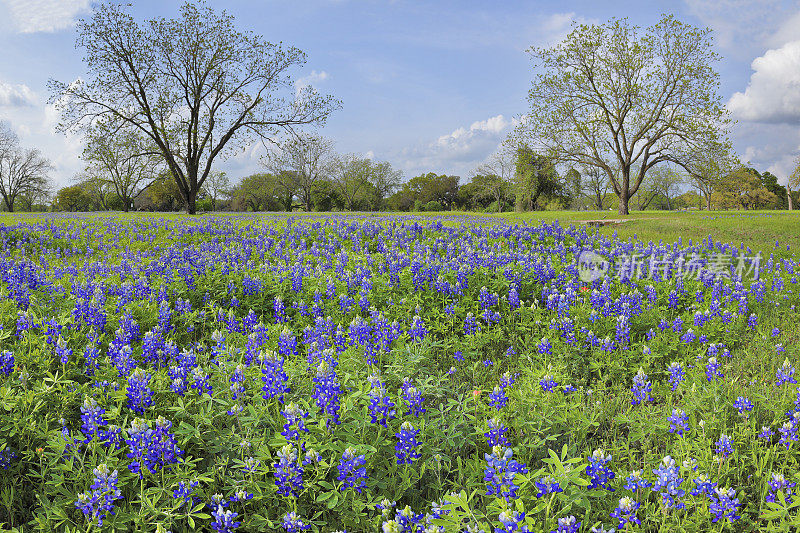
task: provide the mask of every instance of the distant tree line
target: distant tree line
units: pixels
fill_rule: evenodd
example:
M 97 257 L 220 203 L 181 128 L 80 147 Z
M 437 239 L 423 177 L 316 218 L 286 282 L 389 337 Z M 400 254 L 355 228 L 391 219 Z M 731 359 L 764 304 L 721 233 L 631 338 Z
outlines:
M 457 210 L 487 212 L 546 210 L 606 210 L 619 208 L 619 197 L 613 191 L 613 182 L 594 167 L 559 167 L 554 160 L 523 145 L 503 148 L 474 170 L 466 181 L 457 176 L 428 172 L 404 181 L 402 174 L 388 163 L 353 154 L 336 154 L 332 141 L 316 135 L 292 137 L 262 158 L 264 171 L 246 176 L 232 184 L 226 173 L 212 170 L 197 196 L 196 207 L 199 211 L 442 211 Z M 630 210 L 719 209 L 786 209 L 798 202 L 798 192 L 778 184 L 777 176 L 728 160 L 715 159 L 715 169 L 691 175 L 683 167 L 662 165 L 654 167 L 645 173 L 637 190 L 628 200 Z M 84 154 L 88 164 L 76 184 L 58 190 L 53 209 L 70 211 L 121 210 L 177 211 L 185 208 L 185 199 L 168 170 L 146 159 L 138 164 L 131 163 L 131 149 L 119 148 L 114 153 L 128 155 L 112 158 L 90 143 Z M 146 176 L 145 168 L 159 173 Z

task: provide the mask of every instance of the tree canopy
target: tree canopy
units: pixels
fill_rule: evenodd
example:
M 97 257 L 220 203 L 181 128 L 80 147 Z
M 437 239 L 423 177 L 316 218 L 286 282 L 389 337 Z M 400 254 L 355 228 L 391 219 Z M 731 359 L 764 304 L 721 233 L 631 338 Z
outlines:
M 606 174 L 619 201 L 619 214 L 628 214 L 628 199 L 636 193 L 648 170 L 658 164 L 668 162 L 682 164 L 697 147 L 710 139 L 724 139 L 729 118 L 718 91 L 718 75 L 713 66 L 719 59 L 711 44 L 711 32 L 679 21 L 671 15 L 664 15 L 658 23 L 643 31 L 625 19 L 613 19 L 603 24 L 577 24 L 564 40 L 552 47 L 529 49 L 539 68 L 529 93 L 530 109 L 516 131 L 520 139 L 560 162 L 599 168 Z
M 68 83 L 50 80 L 51 99 L 62 114 L 61 130 L 90 129 L 99 119 L 122 122 L 141 132 L 161 155 L 179 190 L 189 213 L 194 213 L 197 195 L 211 171 L 213 162 L 257 141 L 270 142 L 280 133 L 294 134 L 296 128 L 308 124 L 321 125 L 340 103 L 328 96 L 322 96 L 308 86 L 296 91 L 293 82 L 292 71 L 306 62 L 306 55 L 299 49 L 269 42 L 259 35 L 236 29 L 233 17 L 224 11 L 216 12 L 201 1 L 184 3 L 177 19 L 155 18 L 140 23 L 131 16 L 124 5 L 100 4 L 91 17 L 78 23 L 77 47 L 83 50 L 89 78 Z

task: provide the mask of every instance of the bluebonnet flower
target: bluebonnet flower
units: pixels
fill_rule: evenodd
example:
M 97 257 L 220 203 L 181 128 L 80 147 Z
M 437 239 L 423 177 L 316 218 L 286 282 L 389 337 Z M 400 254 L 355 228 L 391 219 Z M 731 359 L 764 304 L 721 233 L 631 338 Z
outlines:
M 683 509 L 686 505 L 678 499 L 685 495 L 685 490 L 679 488 L 684 479 L 680 477 L 679 470 L 674 460 L 669 455 L 662 459 L 661 465 L 652 471 L 656 478 L 652 490 L 660 492 L 663 505 L 668 509 L 672 508 Z
M 792 442 L 798 441 L 798 425 L 800 422 L 800 413 L 795 412 L 792 418 L 788 421 L 786 421 L 778 431 L 782 434 L 779 443 L 784 445 L 787 450 L 790 449 Z
M 90 397 L 86 397 L 81 408 L 82 430 L 85 437 L 84 443 L 91 442 L 95 435 L 103 441 L 104 433 L 100 426 L 104 426 L 107 423 L 103 417 L 105 410 L 98 405 L 97 401 Z
M 421 454 L 417 450 L 420 443 L 417 439 L 420 430 L 415 429 L 409 421 L 404 421 L 399 432 L 395 434 L 398 441 L 395 446 L 397 461 L 397 465 L 408 464 L 412 464 L 415 460 L 420 458 Z
M 237 502 L 245 502 L 252 499 L 255 495 L 242 489 L 238 489 L 234 494 L 229 497 L 230 503 Z
M 669 378 L 669 382 L 671 386 L 671 390 L 673 391 L 677 390 L 678 386 L 685 378 L 685 373 L 683 368 L 681 364 L 677 362 L 673 362 L 668 366 Z
M 610 514 L 611 517 L 619 520 L 619 529 L 625 529 L 630 522 L 637 525 L 641 524 L 641 520 L 636 517 L 636 512 L 641 505 L 630 497 L 626 496 L 619 499 L 619 504 Z
M 273 303 L 273 307 L 275 319 L 275 323 L 286 323 L 287 321 L 285 314 L 285 306 L 281 297 L 280 296 L 276 296 Z
M 508 398 L 505 394 L 505 389 L 498 384 L 489 395 L 490 404 L 498 410 L 502 409 L 507 403 Z
M 244 369 L 244 365 L 238 364 L 234 370 L 232 374 L 230 379 L 231 383 L 230 388 L 233 394 L 232 399 L 235 400 L 239 398 L 245 391 L 244 380 L 245 382 Z
M 464 362 L 464 358 L 462 352 L 459 350 L 454 352 L 454 359 L 460 362 Z
M 198 486 L 198 481 L 192 481 L 187 485 L 184 481 L 180 481 L 177 488 L 173 492 L 173 496 L 178 502 L 178 508 L 182 507 L 190 501 L 194 488 Z
M 516 309 L 520 306 L 520 302 L 519 295 L 515 287 L 511 287 L 509 290 L 508 299 L 509 304 L 512 309 Z
M 244 460 L 244 464 L 242 469 L 245 473 L 250 474 L 255 474 L 260 466 L 261 462 L 253 457 L 248 457 Z M 243 441 L 243 445 L 244 443 L 247 441 Z M 246 446 L 240 446 L 243 448 Z M 249 448 L 249 442 L 248 445 Z
M 779 386 L 785 383 L 791 383 L 796 384 L 797 382 L 794 377 L 795 370 L 787 358 L 784 361 L 781 367 L 777 369 L 776 376 L 776 386 Z
M 187 375 L 187 367 L 180 365 L 172 365 L 168 371 L 168 375 L 171 380 L 170 390 L 183 397 L 188 388 Z
M 669 429 L 670 433 L 677 433 L 677 435 L 682 436 L 684 435 L 684 431 L 688 429 L 688 417 L 684 411 L 677 409 L 673 409 L 672 414 L 668 419 L 671 425 Z
M 127 392 L 128 401 L 127 404 L 132 411 L 138 414 L 143 414 L 146 408 L 150 407 L 153 403 L 152 398 L 153 392 L 149 385 L 151 377 L 148 373 L 138 368 L 128 377 Z
M 284 358 L 291 358 L 297 356 L 298 354 L 297 340 L 292 331 L 288 327 L 284 327 L 283 331 L 280 333 L 278 346 L 280 355 Z
M 719 439 L 716 443 L 716 453 L 721 455 L 726 459 L 732 452 L 732 442 L 730 438 L 726 435 L 722 434 Z
M 505 510 L 499 514 L 498 519 L 501 523 L 503 527 L 494 529 L 494 533 L 528 533 L 531 531 L 524 522 L 525 516 L 524 512 Z
M 635 492 L 639 490 L 648 488 L 652 486 L 651 482 L 643 478 L 641 469 L 640 470 L 632 471 L 626 479 L 625 489 Z
M 477 322 L 473 314 L 470 312 L 466 315 L 463 326 L 464 335 L 468 336 L 473 335 L 481 331 L 481 326 Z
M 580 530 L 581 522 L 577 520 L 575 516 L 570 516 L 568 517 L 563 517 L 558 519 L 557 524 L 557 529 L 552 531 L 551 533 L 576 533 Z
M 302 477 L 304 469 L 299 459 L 297 450 L 291 445 L 284 445 L 277 453 L 278 461 L 272 464 L 276 471 L 275 478 L 275 483 L 278 488 L 278 494 L 284 496 L 290 496 L 298 497 L 300 492 L 303 488 L 303 481 Z
M 166 466 L 178 462 L 184 452 L 177 447 L 177 440 L 174 435 L 170 433 L 171 423 L 160 416 L 155 422 L 155 429 L 151 429 L 147 422 L 137 418 L 132 421 L 126 442 L 130 450 L 127 454 L 127 458 L 134 459 L 129 465 L 130 471 L 138 474 L 141 479 L 144 474 L 143 466 L 153 473 Z
M 62 365 L 66 365 L 72 355 L 73 351 L 68 347 L 66 341 L 59 334 L 56 344 L 56 353 L 59 357 L 60 362 Z
M 88 376 L 93 376 L 95 372 L 99 367 L 97 360 L 99 356 L 99 350 L 98 346 L 94 343 L 90 343 L 85 347 L 84 351 L 85 367 L 85 371 Z
M 420 342 L 426 338 L 428 331 L 425 327 L 422 319 L 419 315 L 415 315 L 412 321 L 412 325 L 408 332 L 414 342 Z
M 78 495 L 78 499 L 75 503 L 76 508 L 80 509 L 85 516 L 89 516 L 91 520 L 97 519 L 98 523 L 98 527 L 102 527 L 103 521 L 107 514 L 114 515 L 114 501 L 121 498 L 121 492 L 117 485 L 118 483 L 118 471 L 111 471 L 106 464 L 101 464 L 93 470 L 94 476 L 94 481 L 90 488 L 92 492 L 86 492 Z
M 536 495 L 537 499 L 547 495 L 555 493 L 563 492 L 559 482 L 550 476 L 545 476 L 535 481 L 534 484 L 538 491 Z
M 487 438 L 488 444 L 492 447 L 499 445 L 506 446 L 511 445 L 505 435 L 506 428 L 501 421 L 495 418 L 491 418 L 487 422 L 489 430 L 485 435 Z
M 15 359 L 13 354 L 11 351 L 5 350 L 0 355 L 0 371 L 3 375 L 8 376 L 13 372 L 15 363 Z
M 649 380 L 648 377 L 641 368 L 634 377 L 631 390 L 633 397 L 631 401 L 632 405 L 638 405 L 645 402 L 651 402 L 655 399 L 650 394 L 652 388 L 652 384 Z
M 695 488 L 689 493 L 694 496 L 699 496 L 704 494 L 708 496 L 712 496 L 717 483 L 710 481 L 710 478 L 705 474 L 700 474 L 700 476 L 694 479 Z
M 773 473 L 771 479 L 768 483 L 768 493 L 765 498 L 765 502 L 779 503 L 783 503 L 778 497 L 779 491 L 783 492 L 787 505 L 791 505 L 793 501 L 794 490 L 796 483 L 788 481 L 782 473 Z
M 223 504 L 217 504 L 212 512 L 212 516 L 214 520 L 211 525 L 216 533 L 231 533 L 241 525 L 241 521 L 237 521 L 234 519 L 238 517 L 238 513 L 230 510 L 225 510 Z
M 738 410 L 739 415 L 742 416 L 747 417 L 749 412 L 753 410 L 753 404 L 749 399 L 745 397 L 739 396 L 734 403 L 734 407 Z
M 761 430 L 758 435 L 758 438 L 769 441 L 768 440 L 775 434 L 774 432 L 770 427 L 766 426 L 762 426 Z
M 395 404 L 391 400 L 388 395 L 384 385 L 378 376 L 372 374 L 368 379 L 372 387 L 369 395 L 370 399 L 369 409 L 371 418 L 371 423 L 381 425 L 387 428 L 387 422 L 395 418 L 396 416 Z
M 322 361 L 313 380 L 314 384 L 314 394 L 312 395 L 318 407 L 327 415 L 326 426 L 329 428 L 333 425 L 340 424 L 339 414 L 340 404 L 340 396 L 343 391 L 338 379 L 335 369 L 336 365 L 336 361 L 332 358 L 332 352 L 329 352 L 327 356 Z
M 304 423 L 304 419 L 308 417 L 308 413 L 302 410 L 299 406 L 292 402 L 283 410 L 281 412 L 286 421 L 283 426 L 283 430 L 281 433 L 288 441 L 299 440 L 299 436 L 300 432 L 309 432 Z
M 729 522 L 733 522 L 741 517 L 736 514 L 740 502 L 738 498 L 735 498 L 736 494 L 735 490 L 731 488 L 725 489 L 715 488 L 713 496 L 710 497 L 711 502 L 708 508 L 713 515 L 712 522 L 716 522 L 723 517 L 728 518 Z
M 354 488 L 359 494 L 366 485 L 366 462 L 364 454 L 358 455 L 354 448 L 348 447 L 343 454 L 342 458 L 338 466 L 339 474 L 337 478 L 339 481 L 343 481 L 342 490 L 346 488 Z
M 17 458 L 17 454 L 10 448 L 6 447 L 0 451 L 0 469 L 4 470 L 8 469 L 12 461 Z
M 399 530 L 405 533 L 422 533 L 424 529 L 422 522 L 424 515 L 420 513 L 421 514 L 414 513 L 410 506 L 407 505 L 404 509 L 396 511 L 395 518 L 396 523 L 399 527 Z
M 539 381 L 542 391 L 547 392 L 553 392 L 558 385 L 558 383 L 554 380 L 552 376 L 546 375 L 543 379 Z
M 300 531 L 306 530 L 310 528 L 310 525 L 305 524 L 297 515 L 294 511 L 286 513 L 286 514 L 283 518 L 282 525 L 287 532 L 288 533 L 296 533 Z
M 487 496 L 493 495 L 504 498 L 508 502 L 517 497 L 517 491 L 520 487 L 515 484 L 514 479 L 517 474 L 529 472 L 526 465 L 520 463 L 513 459 L 513 451 L 509 448 L 505 448 L 501 446 L 495 446 L 492 450 L 492 454 L 485 454 L 485 458 L 487 462 L 487 467 L 484 473 L 484 479 L 487 485 Z
M 547 355 L 551 355 L 552 346 L 549 340 L 545 337 L 546 338 L 542 338 L 538 344 L 538 349 L 540 354 Z
M 411 379 L 406 377 L 401 385 L 402 395 L 403 399 L 407 402 L 409 411 L 408 409 L 406 416 L 413 415 L 418 418 L 423 413 L 427 410 L 421 406 L 423 405 L 424 399 L 419 392 L 413 385 Z
M 724 377 L 724 374 L 719 370 L 720 366 L 715 356 L 708 359 L 705 371 L 706 375 L 708 381 L 711 381 Z
M 270 352 L 263 360 L 262 373 L 262 380 L 264 384 L 262 388 L 263 393 L 262 397 L 267 400 L 277 398 L 280 403 L 283 403 L 285 394 L 290 392 L 291 388 L 287 385 L 288 377 L 283 368 L 284 362 L 284 358 L 278 356 L 274 352 Z
M 590 484 L 587 489 L 604 488 L 612 492 L 616 490 L 608 486 L 608 483 L 615 478 L 615 473 L 607 465 L 611 462 L 612 458 L 611 454 L 606 455 L 603 449 L 597 449 L 588 457 L 589 464 L 586 470 L 587 475 L 590 479 Z
M 195 367 L 192 371 L 192 380 L 191 388 L 195 389 L 200 397 L 206 392 L 211 397 L 213 391 L 210 383 L 209 376 L 201 367 Z

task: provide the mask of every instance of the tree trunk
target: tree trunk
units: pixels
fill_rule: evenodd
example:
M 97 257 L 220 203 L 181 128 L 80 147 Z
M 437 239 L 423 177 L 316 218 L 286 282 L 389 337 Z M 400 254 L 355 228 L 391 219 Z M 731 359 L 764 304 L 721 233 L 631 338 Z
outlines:
M 793 201 L 792 192 L 788 185 L 786 186 L 787 191 L 788 209 L 789 211 L 793 210 Z
M 187 214 L 193 215 L 196 214 L 196 199 L 197 191 L 189 190 L 186 196 L 186 202 Z
M 629 211 L 628 207 L 629 199 L 626 192 L 622 192 L 619 196 L 619 204 L 618 215 L 628 215 Z

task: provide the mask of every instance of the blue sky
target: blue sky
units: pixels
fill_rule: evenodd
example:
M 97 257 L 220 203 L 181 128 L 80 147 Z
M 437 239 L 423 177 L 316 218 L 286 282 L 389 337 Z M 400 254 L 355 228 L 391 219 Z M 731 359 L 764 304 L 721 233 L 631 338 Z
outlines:
M 663 11 L 673 13 L 682 20 L 714 29 L 716 49 L 724 58 L 719 67 L 722 94 L 738 121 L 731 134 L 739 154 L 761 170 L 770 169 L 784 182 L 800 149 L 800 3 L 777 0 L 608 1 L 478 1 L 239 0 L 209 3 L 233 13 L 241 28 L 256 31 L 268 39 L 296 46 L 309 54 L 306 67 L 296 72 L 298 83 L 306 83 L 341 100 L 344 107 L 334 114 L 322 133 L 336 141 L 337 151 L 362 153 L 390 162 L 408 177 L 427 171 L 460 175 L 466 182 L 472 170 L 488 157 L 510 131 L 512 119 L 525 112 L 527 91 L 533 76 L 532 63 L 525 50 L 532 45 L 549 45 L 564 37 L 573 22 L 593 22 L 626 16 L 643 27 L 656 22 Z M 9 122 L 25 145 L 39 147 L 55 164 L 53 175 L 58 185 L 67 185 L 80 169 L 81 138 L 57 134 L 52 130 L 57 118 L 47 103 L 47 79 L 69 81 L 85 75 L 79 50 L 75 49 L 74 20 L 90 13 L 89 0 L 0 0 L 0 119 Z M 259 170 L 259 146 L 220 164 L 234 179 Z M 137 17 L 174 16 L 181 2 L 136 0 L 132 11 Z

